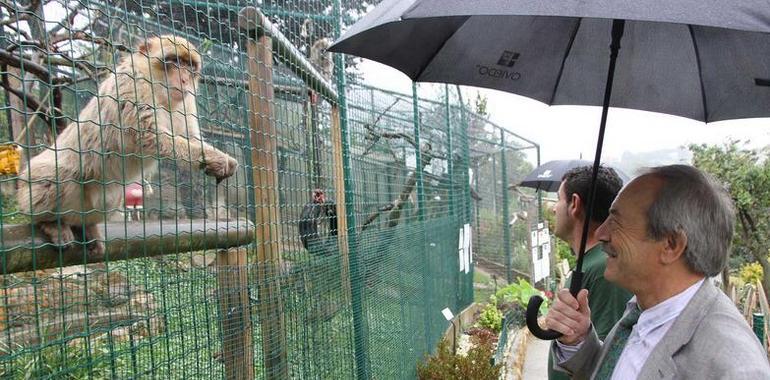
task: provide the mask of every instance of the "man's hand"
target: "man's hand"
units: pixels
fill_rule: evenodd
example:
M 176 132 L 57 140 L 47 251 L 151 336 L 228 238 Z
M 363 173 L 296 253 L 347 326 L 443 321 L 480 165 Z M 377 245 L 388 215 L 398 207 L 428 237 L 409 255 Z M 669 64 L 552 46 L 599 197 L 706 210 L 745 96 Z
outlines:
M 583 341 L 589 330 L 590 326 L 590 309 L 588 305 L 588 290 L 582 289 L 578 294 L 577 299 L 571 295 L 568 289 L 562 289 L 557 294 L 556 301 L 552 306 L 546 316 L 545 320 L 547 328 L 560 332 L 563 334 L 558 340 L 563 344 L 570 345 L 576 345 Z

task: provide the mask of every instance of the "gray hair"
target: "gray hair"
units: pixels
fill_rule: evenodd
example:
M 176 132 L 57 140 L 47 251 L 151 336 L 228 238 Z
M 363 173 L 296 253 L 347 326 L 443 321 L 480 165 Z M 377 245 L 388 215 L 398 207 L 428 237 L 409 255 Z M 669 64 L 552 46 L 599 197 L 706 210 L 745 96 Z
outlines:
M 707 276 L 715 276 L 724 269 L 728 258 L 734 229 L 735 213 L 732 201 L 726 190 L 709 175 L 691 166 L 683 165 L 670 165 L 647 169 L 643 174 L 654 176 L 663 180 L 664 184 L 648 211 L 648 237 L 659 240 L 678 232 L 684 233 L 687 237 L 687 246 L 684 253 L 686 262 L 692 270 Z

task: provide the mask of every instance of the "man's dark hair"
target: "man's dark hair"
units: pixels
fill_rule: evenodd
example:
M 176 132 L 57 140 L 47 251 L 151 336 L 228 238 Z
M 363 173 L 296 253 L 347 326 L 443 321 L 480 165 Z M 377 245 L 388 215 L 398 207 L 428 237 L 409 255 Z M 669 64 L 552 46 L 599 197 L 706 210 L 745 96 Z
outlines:
M 595 200 L 593 206 L 592 221 L 596 223 L 603 223 L 608 216 L 610 207 L 615 198 L 622 187 L 623 183 L 615 170 L 608 167 L 600 166 L 597 178 L 597 187 Z M 572 194 L 577 194 L 586 208 L 590 197 L 590 189 L 592 174 L 592 166 L 583 166 L 570 169 L 563 177 L 564 186 L 566 197 L 566 202 L 570 205 L 572 198 Z

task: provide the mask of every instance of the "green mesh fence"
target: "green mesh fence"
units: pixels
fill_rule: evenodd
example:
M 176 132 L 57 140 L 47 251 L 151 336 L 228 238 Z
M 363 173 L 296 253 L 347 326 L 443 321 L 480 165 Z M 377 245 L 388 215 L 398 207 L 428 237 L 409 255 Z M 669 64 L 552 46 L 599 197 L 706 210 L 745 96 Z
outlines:
M 460 271 L 460 232 L 466 224 L 472 226 L 474 257 L 502 265 L 509 273 L 526 272 L 526 224 L 507 224 L 517 212 L 534 220 L 533 202 L 504 189 L 533 164 L 523 153 L 534 146 L 479 117 L 454 86 L 420 86 L 411 94 L 399 94 L 357 84 L 353 58 L 327 55 L 324 50 L 342 29 L 373 6 L 372 2 L 340 0 L 261 0 L 258 12 L 243 11 L 252 3 L 231 1 L 32 1 L 8 1 L 0 5 L 0 241 L 0 378 L 186 378 L 268 379 L 287 378 L 414 378 L 416 363 L 431 351 L 449 325 L 439 311 L 447 307 L 457 313 L 473 301 L 473 264 Z M 147 44 L 160 34 L 173 36 L 158 45 Z
M 477 267 L 502 281 L 511 282 L 520 277 L 530 280 L 532 262 L 529 247 L 529 231 L 535 229 L 539 219 L 539 202 L 534 192 L 516 186 L 533 168 L 532 163 L 526 158 L 528 153 L 536 153 L 537 145 L 516 135 L 506 132 L 498 126 L 479 115 L 471 115 L 469 126 L 470 130 L 469 143 L 470 147 L 469 164 L 472 173 L 471 184 L 475 201 L 473 217 L 474 237 L 474 252 L 477 256 L 478 263 Z

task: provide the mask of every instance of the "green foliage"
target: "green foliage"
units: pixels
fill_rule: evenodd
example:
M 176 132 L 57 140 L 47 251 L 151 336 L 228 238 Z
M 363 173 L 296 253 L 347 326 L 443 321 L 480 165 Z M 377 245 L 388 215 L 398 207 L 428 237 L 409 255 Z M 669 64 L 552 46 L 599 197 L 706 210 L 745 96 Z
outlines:
M 476 345 L 470 349 L 466 356 L 452 354 L 448 341 L 443 340 L 439 343 L 436 355 L 427 358 L 425 362 L 418 364 L 417 373 L 418 380 L 464 380 L 468 379 L 481 380 L 499 380 L 502 364 L 492 365 L 492 361 L 494 353 L 492 341 L 487 338 L 482 338 L 475 341 Z
M 497 308 L 497 299 L 493 294 L 490 298 L 490 301 L 484 308 L 480 314 L 478 321 L 479 325 L 495 332 L 500 332 L 502 325 L 503 313 Z
M 48 345 L 38 352 L 26 352 L 11 359 L 11 363 L 0 368 L 0 378 L 31 379 L 53 378 L 60 379 L 87 379 L 96 378 L 107 379 L 115 377 L 111 369 L 126 365 L 124 356 L 112 355 L 105 338 L 91 340 L 90 345 L 86 345 L 85 340 L 81 339 L 74 340 L 63 346 L 55 345 Z M 24 352 L 23 348 L 20 352 Z
M 473 274 L 474 282 L 476 284 L 481 284 L 483 285 L 494 286 L 492 278 L 488 275 L 480 271 L 476 270 Z
M 747 262 L 758 261 L 763 268 L 763 283 L 766 288 L 770 285 L 770 270 L 767 258 L 767 238 L 770 234 L 770 215 L 767 211 L 770 207 L 770 160 L 766 160 L 767 152 L 748 149 L 739 141 L 732 140 L 722 146 L 690 145 L 689 149 L 693 154 L 693 165 L 711 174 L 727 187 L 736 207 L 737 214 L 735 234 L 733 238 L 733 257 L 743 259 L 732 262 L 741 265 Z
M 486 96 L 481 95 L 481 93 L 477 92 L 475 103 L 475 113 L 485 118 L 489 118 L 488 107 L 488 100 Z
M 1 216 L 0 220 L 2 225 L 9 224 L 28 224 L 30 221 L 29 217 L 22 215 L 18 213 L 18 205 L 15 196 L 9 195 L 0 194 L 0 206 Z
M 514 302 L 525 308 L 527 305 L 530 298 L 536 295 L 542 297 L 544 300 L 540 308 L 541 313 L 545 313 L 548 308 L 548 301 L 543 292 L 535 288 L 527 281 L 521 278 L 520 277 L 518 283 L 513 283 L 499 290 L 496 295 L 496 298 L 502 302 Z
M 564 259 L 568 261 L 570 268 L 574 268 L 576 264 L 576 258 L 568 244 L 562 240 L 556 237 L 554 246 L 556 258 L 559 262 Z M 553 229 L 556 224 L 555 215 L 551 208 L 544 208 L 543 213 L 543 217 L 547 222 L 549 226 Z
M 758 263 L 745 263 L 740 269 L 740 280 L 744 283 L 756 284 L 756 282 L 762 279 L 763 275 L 763 270 L 762 266 Z
M 568 261 L 570 269 L 576 267 L 576 257 L 567 243 L 557 238 L 555 241 L 555 253 L 558 260 L 559 261 L 566 259 Z

